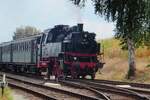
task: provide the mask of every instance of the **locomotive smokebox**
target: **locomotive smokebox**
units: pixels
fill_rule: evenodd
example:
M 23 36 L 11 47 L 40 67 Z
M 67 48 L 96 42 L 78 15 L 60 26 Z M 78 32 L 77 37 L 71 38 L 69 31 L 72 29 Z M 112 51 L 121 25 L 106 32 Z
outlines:
M 83 24 L 82 23 L 78 23 L 77 28 L 78 26 L 78 32 L 83 32 Z

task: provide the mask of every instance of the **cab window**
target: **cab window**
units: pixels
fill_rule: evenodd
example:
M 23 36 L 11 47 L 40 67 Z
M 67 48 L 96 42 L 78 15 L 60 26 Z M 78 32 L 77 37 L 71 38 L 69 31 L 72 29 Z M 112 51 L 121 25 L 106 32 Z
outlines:
M 41 40 L 42 44 L 43 44 L 45 40 L 46 36 L 44 33 L 42 36 L 42 42 Z
M 41 36 L 37 38 L 37 44 L 40 44 Z
M 53 37 L 52 33 L 49 33 L 47 39 L 46 43 L 50 43 L 51 42 Z

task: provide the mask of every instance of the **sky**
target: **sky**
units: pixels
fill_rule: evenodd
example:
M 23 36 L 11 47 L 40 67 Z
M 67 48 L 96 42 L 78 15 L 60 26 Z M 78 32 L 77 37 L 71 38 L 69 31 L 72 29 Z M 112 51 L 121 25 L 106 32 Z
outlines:
M 42 31 L 48 28 L 51 28 L 59 24 L 63 24 L 72 26 L 77 24 L 78 23 L 83 23 L 84 25 L 84 30 L 91 32 L 95 32 L 97 35 L 96 39 L 100 39 L 109 38 L 113 37 L 114 33 L 114 31 L 113 31 L 115 27 L 114 23 L 109 23 L 99 16 L 94 14 L 94 9 L 90 0 L 86 0 L 89 2 L 87 2 L 85 7 L 81 9 L 80 8 L 75 6 L 68 0 L 0 0 L 0 42 L 6 42 L 11 40 L 16 28 L 22 26 L 27 26 L 27 25 L 36 27 L 36 28 L 41 30 Z

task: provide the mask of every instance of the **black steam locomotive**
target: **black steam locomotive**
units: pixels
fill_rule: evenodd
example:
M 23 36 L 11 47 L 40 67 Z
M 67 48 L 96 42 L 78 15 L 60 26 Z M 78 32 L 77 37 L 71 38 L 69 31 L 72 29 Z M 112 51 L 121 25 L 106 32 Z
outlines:
M 83 79 L 86 75 L 91 75 L 92 79 L 96 78 L 95 77 L 95 73 L 97 72 L 98 68 L 102 68 L 104 63 L 98 60 L 97 57 L 100 52 L 100 44 L 98 44 L 95 40 L 95 33 L 90 33 L 86 31 L 83 31 L 83 24 L 79 24 L 76 26 L 70 27 L 67 25 L 58 25 L 53 28 L 45 30 L 42 34 L 25 38 L 20 39 L 0 44 L 0 69 L 5 69 L 17 72 L 33 73 L 42 74 L 43 72 L 47 72 L 49 76 L 50 75 L 54 75 L 55 77 L 70 76 L 73 78 L 79 78 L 81 75 Z

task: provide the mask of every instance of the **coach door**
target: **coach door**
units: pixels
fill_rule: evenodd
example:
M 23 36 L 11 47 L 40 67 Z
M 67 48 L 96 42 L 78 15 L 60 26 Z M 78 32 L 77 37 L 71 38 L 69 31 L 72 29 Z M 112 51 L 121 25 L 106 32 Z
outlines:
M 46 35 L 43 33 L 44 34 L 40 37 L 39 37 L 37 41 L 39 42 L 38 45 L 38 61 L 42 60 L 43 56 L 43 47 L 44 49 Z

